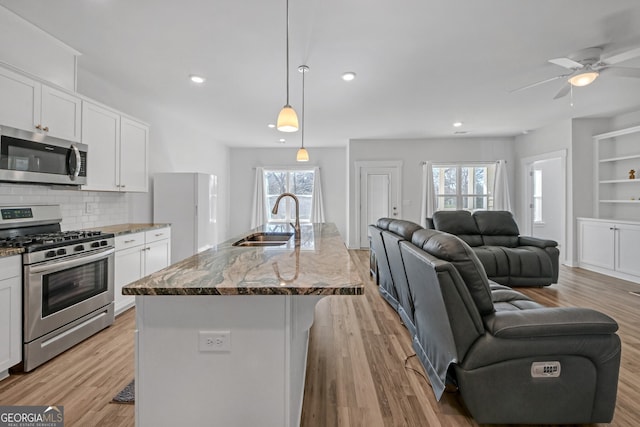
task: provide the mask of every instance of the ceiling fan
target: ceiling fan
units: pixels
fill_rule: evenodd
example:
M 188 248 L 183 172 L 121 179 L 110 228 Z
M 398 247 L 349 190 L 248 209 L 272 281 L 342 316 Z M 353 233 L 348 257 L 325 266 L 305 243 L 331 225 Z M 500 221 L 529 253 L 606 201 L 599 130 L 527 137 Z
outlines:
M 615 65 L 640 56 L 640 47 L 636 47 L 625 51 L 612 54 L 608 54 L 600 47 L 591 47 L 580 51 L 567 57 L 555 58 L 547 61 L 571 71 L 569 72 L 524 86 L 511 91 L 512 93 L 527 89 L 559 79 L 566 78 L 566 83 L 553 98 L 556 99 L 566 96 L 570 91 L 572 86 L 586 86 L 590 84 L 603 74 L 623 77 L 640 78 L 640 68 L 624 67 Z

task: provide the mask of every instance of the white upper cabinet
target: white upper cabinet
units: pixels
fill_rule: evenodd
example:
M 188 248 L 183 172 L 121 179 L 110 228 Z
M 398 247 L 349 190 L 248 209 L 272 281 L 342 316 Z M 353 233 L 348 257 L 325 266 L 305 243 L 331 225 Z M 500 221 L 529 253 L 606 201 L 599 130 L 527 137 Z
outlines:
M 106 191 L 119 191 L 119 167 L 120 127 L 120 115 L 116 112 L 84 100 L 82 110 L 82 142 L 88 145 L 87 166 L 87 185 L 83 186 L 83 190 Z
M 40 132 L 52 136 L 76 142 L 80 140 L 81 121 L 81 99 L 73 95 L 46 85 L 7 69 L 0 68 L 0 126 L 5 125 L 29 131 Z
M 51 136 L 77 142 L 81 140 L 81 107 L 82 103 L 81 99 L 77 97 L 43 84 L 41 87 L 41 118 L 40 123 L 35 125 L 36 129 L 40 124 L 41 130 Z
M 121 117 L 120 146 L 120 187 L 121 191 L 134 192 L 148 192 L 148 138 L 149 130 L 148 126 L 144 124 L 125 117 Z
M 84 100 L 83 104 L 82 135 L 82 142 L 88 145 L 87 176 L 87 185 L 83 186 L 83 190 L 104 191 L 137 192 L 148 192 L 148 139 L 149 129 L 147 125 L 124 116 L 115 111 Z

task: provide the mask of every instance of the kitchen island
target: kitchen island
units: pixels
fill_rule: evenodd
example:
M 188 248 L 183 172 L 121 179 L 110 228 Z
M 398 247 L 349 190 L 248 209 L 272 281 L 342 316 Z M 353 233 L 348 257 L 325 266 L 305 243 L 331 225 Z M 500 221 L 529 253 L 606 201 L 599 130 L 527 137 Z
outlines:
M 136 426 L 206 425 L 218 426 L 299 426 L 304 386 L 309 329 L 312 325 L 315 305 L 323 297 L 331 295 L 359 295 L 363 293 L 363 284 L 336 228 L 332 223 L 302 225 L 299 246 L 293 236 L 282 246 L 232 246 L 243 237 L 256 232 L 294 232 L 288 225 L 263 226 L 193 256 L 124 287 L 123 294 L 136 296 Z

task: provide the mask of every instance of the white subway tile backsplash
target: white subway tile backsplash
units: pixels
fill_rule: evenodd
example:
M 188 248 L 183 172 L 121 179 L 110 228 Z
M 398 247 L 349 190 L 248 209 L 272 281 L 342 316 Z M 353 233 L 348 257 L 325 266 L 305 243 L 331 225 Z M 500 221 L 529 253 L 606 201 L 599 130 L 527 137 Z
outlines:
M 129 212 L 128 199 L 125 193 L 93 192 L 34 185 L 25 185 L 5 183 L 0 183 L 0 204 L 5 206 L 25 204 L 57 204 L 61 206 L 62 219 L 61 226 L 63 230 L 71 230 L 97 227 L 129 222 L 128 218 Z M 95 205 L 95 209 L 90 213 L 86 212 L 86 203 L 91 203 Z

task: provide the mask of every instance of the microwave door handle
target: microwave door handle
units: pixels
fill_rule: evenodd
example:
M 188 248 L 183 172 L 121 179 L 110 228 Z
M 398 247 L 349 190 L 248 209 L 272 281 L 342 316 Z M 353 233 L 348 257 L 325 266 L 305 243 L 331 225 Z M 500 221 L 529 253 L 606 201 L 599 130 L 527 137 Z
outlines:
M 71 179 L 74 179 L 78 177 L 80 172 L 81 166 L 81 158 L 79 150 L 76 146 L 72 144 L 70 148 L 73 152 L 74 153 L 76 162 L 75 163 L 75 169 L 72 171 L 70 171 L 73 178 Z
M 54 262 L 55 263 L 48 263 L 44 265 L 37 265 L 30 268 L 30 273 L 35 274 L 45 272 L 49 273 L 85 264 L 105 258 L 107 258 L 115 252 L 114 247 L 91 255 L 78 257 L 71 260 Z

